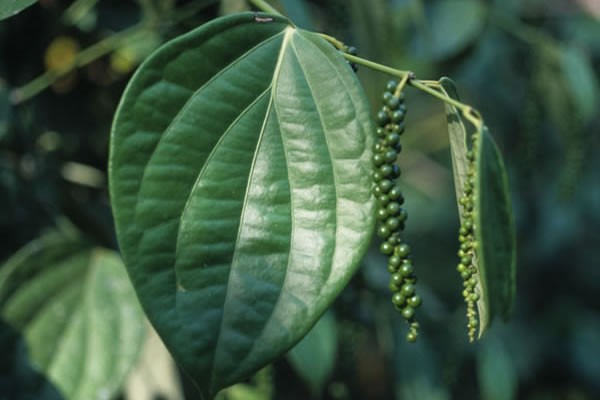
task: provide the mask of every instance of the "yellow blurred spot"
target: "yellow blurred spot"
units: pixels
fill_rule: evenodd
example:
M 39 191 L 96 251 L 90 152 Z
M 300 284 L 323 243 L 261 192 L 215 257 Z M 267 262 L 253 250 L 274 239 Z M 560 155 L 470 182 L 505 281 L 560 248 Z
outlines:
M 62 71 L 72 66 L 79 51 L 79 45 L 75 40 L 69 37 L 60 36 L 54 39 L 50 44 L 46 50 L 45 57 L 45 66 L 48 71 Z
M 125 74 L 131 71 L 136 66 L 138 61 L 137 56 L 134 50 L 128 47 L 123 47 L 112 53 L 110 60 L 112 70 L 116 72 L 121 74 Z

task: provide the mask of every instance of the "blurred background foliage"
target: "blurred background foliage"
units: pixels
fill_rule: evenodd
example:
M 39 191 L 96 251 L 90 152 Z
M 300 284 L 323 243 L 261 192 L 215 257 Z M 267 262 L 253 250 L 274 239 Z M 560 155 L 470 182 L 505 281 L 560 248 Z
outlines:
M 537 399 L 591 400 L 600 398 L 600 157 L 600 90 L 600 3 L 596 0 L 281 0 L 271 2 L 302 27 L 327 33 L 357 47 L 361 56 L 416 73 L 420 79 L 454 78 L 464 101 L 479 109 L 500 146 L 509 170 L 518 240 L 518 294 L 512 319 L 506 325 L 497 321 L 480 343 L 468 344 L 460 275 L 455 272 L 458 222 L 442 103 L 409 88 L 407 95 L 409 114 L 401 163 L 409 217 L 406 236 L 414 251 L 424 303 L 420 316 L 422 328 L 417 345 L 405 344 L 406 327 L 391 305 L 385 259 L 372 247 L 361 269 L 324 318 L 297 348 L 247 382 L 223 392 L 222 399 L 482 399 L 486 400 Z M 0 260 L 6 260 L 20 248 L 49 231 L 76 232 L 97 246 L 117 249 L 105 176 L 111 120 L 123 89 L 137 66 L 160 44 L 220 15 L 250 8 L 241 0 L 41 0 L 15 17 L 0 21 Z M 178 372 L 156 336 L 149 333 L 135 367 L 118 398 L 143 400 L 195 398 L 183 374 Z M 39 384 L 43 372 L 30 365 L 21 335 L 0 320 L 2 355 L 0 366 L 0 399 L 32 398 L 27 387 Z M 387 76 L 360 68 L 358 74 L 376 111 Z M 56 398 L 57 391 L 48 389 L 47 398 Z

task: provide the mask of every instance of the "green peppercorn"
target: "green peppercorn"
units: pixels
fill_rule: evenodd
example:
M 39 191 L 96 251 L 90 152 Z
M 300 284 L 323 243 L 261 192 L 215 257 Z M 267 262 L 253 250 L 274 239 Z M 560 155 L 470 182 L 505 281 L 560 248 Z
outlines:
M 400 267 L 399 272 L 403 275 L 401 276 L 407 277 L 411 276 L 414 272 L 414 268 L 410 260 L 405 260 L 405 261 Z
M 388 212 L 386 207 L 382 207 L 378 209 L 376 213 L 376 218 L 381 221 L 382 221 L 386 220 L 389 216 Z
M 392 165 L 388 164 L 384 164 L 379 167 L 379 171 L 382 175 L 386 177 L 390 176 L 393 172 L 393 168 Z
M 389 216 L 394 216 L 399 214 L 401 207 L 397 202 L 393 201 L 391 201 L 386 207 L 387 211 Z
M 403 110 L 402 109 L 398 109 L 394 111 L 393 111 L 390 117 L 392 123 L 396 123 L 396 124 L 404 120 L 405 116 L 405 114 Z
M 395 284 L 395 285 L 399 287 L 403 287 L 403 281 L 404 279 L 402 275 L 398 273 L 394 273 L 391 277 L 391 281 L 389 281 Z
M 405 303 L 406 299 L 405 296 L 398 292 L 397 292 L 393 294 L 392 299 L 393 304 L 397 306 L 401 306 Z
M 386 90 L 390 92 L 394 92 L 396 89 L 398 85 L 398 82 L 395 80 L 389 80 L 386 86 Z
M 390 199 L 388 195 L 382 194 L 377 199 L 378 205 L 381 206 L 386 206 L 390 201 Z
M 384 91 L 383 96 L 382 95 L 384 104 L 387 104 L 389 100 L 393 97 L 394 97 L 394 94 L 391 92 L 395 89 L 392 89 L 392 91 L 387 91 L 389 90 Z
M 382 110 L 378 112 L 376 117 L 376 121 L 379 126 L 385 126 L 389 121 L 390 123 L 390 118 L 387 112 L 383 110 Z
M 390 109 L 394 110 L 396 109 L 400 106 L 401 102 L 401 98 L 397 96 L 393 95 L 387 99 L 386 104 Z
M 420 306 L 422 301 L 419 295 L 413 295 L 412 297 L 408 298 L 407 303 L 410 306 L 414 308 L 416 308 Z
M 386 239 L 391 235 L 392 231 L 386 225 L 382 225 L 378 228 L 377 233 L 377 234 L 380 238 L 385 239 Z
M 405 129 L 405 124 L 402 122 L 403 123 L 393 124 L 392 128 L 392 132 L 402 135 L 404 133 Z
M 400 220 L 397 218 L 395 218 L 391 217 L 393 218 L 388 218 L 386 221 L 386 226 L 392 231 L 397 231 L 400 226 Z
M 384 140 L 384 143 L 389 146 L 392 146 L 398 143 L 400 139 L 400 137 L 398 133 L 392 132 L 387 134 Z
M 385 128 L 381 127 L 378 127 L 376 130 L 376 132 L 377 136 L 381 138 L 385 138 L 387 136 L 387 132 Z
M 404 308 L 401 313 L 403 317 L 407 320 L 409 320 L 413 318 L 415 313 L 415 309 L 412 307 L 408 306 Z
M 379 166 L 385 163 L 385 156 L 384 154 L 376 153 L 373 157 L 373 163 L 377 166 Z
M 373 173 L 373 180 L 376 182 L 378 182 L 385 178 L 384 177 L 381 173 L 382 172 L 377 171 Z
M 380 248 L 381 253 L 382 253 L 385 255 L 391 255 L 394 250 L 394 246 L 386 241 L 386 242 L 381 243 Z
M 416 332 L 410 331 L 407 335 L 406 339 L 407 339 L 408 342 L 412 343 L 416 342 L 417 338 L 417 336 Z
M 383 154 L 384 158 L 384 162 L 388 162 L 389 163 L 394 162 L 397 158 L 398 154 L 396 150 L 390 149 Z
M 401 293 L 406 296 L 410 296 L 413 295 L 415 288 L 413 284 L 409 283 L 404 283 L 401 287 Z M 400 276 L 402 276 L 401 273 Z
M 388 193 L 394 185 L 394 184 L 391 180 L 385 179 L 380 182 L 379 182 L 378 186 L 383 194 Z M 382 193 L 378 194 L 379 195 Z
M 396 202 L 400 205 L 401 204 L 403 204 L 404 200 L 403 194 L 402 193 L 399 187 L 395 186 L 395 187 L 391 189 L 388 193 L 388 195 L 390 199 Z
M 378 197 L 379 196 L 383 194 L 384 194 L 379 185 L 375 185 L 373 188 L 373 194 Z
M 399 257 L 395 255 L 394 255 L 390 257 L 388 261 L 390 265 L 392 265 L 395 267 L 399 267 L 402 262 L 402 259 Z
M 410 254 L 410 247 L 405 243 L 402 244 L 398 246 L 397 253 L 400 257 L 405 258 Z

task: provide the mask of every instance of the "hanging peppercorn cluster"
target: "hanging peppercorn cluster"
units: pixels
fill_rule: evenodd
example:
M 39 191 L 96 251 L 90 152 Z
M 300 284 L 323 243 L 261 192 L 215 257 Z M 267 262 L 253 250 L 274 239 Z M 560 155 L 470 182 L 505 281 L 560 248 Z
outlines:
M 394 306 L 408 322 L 410 327 L 407 336 L 409 342 L 416 342 L 418 325 L 415 319 L 415 312 L 421 303 L 421 299 L 415 292 L 415 285 L 417 280 L 410 255 L 410 246 L 401 240 L 400 233 L 404 229 L 407 216 L 406 210 L 402 206 L 405 200 L 396 182 L 401 173 L 399 167 L 395 162 L 401 149 L 400 138 L 405 129 L 404 122 L 406 111 L 404 103 L 404 94 L 400 91 L 396 81 L 389 81 L 383 96 L 383 107 L 376 115 L 377 129 L 377 139 L 374 149 L 373 161 L 375 169 L 373 178 L 375 182 L 374 191 L 377 201 L 377 213 L 376 217 L 378 221 L 377 234 L 383 241 L 380 247 L 382 253 L 388 256 L 388 269 L 391 274 L 390 286 Z
M 478 131 L 472 135 L 472 148 L 465 154 L 468 162 L 467 176 L 464 183 L 463 189 L 463 193 L 459 200 L 459 204 L 462 211 L 462 219 L 459 234 L 460 247 L 458 254 L 460 261 L 457 267 L 463 281 L 463 297 L 467 307 L 467 321 L 468 334 L 470 341 L 474 340 L 478 322 L 475 305 L 479 298 L 479 294 L 475 291 L 479 281 L 476 265 L 476 254 L 477 244 L 474 232 L 475 227 L 474 216 L 475 181 L 476 169 L 476 157 L 480 132 Z

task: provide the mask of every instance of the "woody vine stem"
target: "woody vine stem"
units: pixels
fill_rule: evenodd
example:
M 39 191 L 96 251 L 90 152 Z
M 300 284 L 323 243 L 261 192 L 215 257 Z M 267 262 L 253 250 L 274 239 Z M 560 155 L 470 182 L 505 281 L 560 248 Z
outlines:
M 457 108 L 468 121 L 478 130 L 483 126 L 483 121 L 478 111 L 468 105 L 449 97 L 439 89 L 441 86 L 438 81 L 416 79 L 414 72 L 410 71 L 396 69 L 373 61 L 352 55 L 345 52 L 346 45 L 334 37 L 321 33 L 317 33 L 324 39 L 340 50 L 343 57 L 352 62 L 374 70 L 394 76 L 400 79 L 400 88 L 405 85 L 411 86 L 443 101 Z M 281 16 L 282 14 L 264 0 L 249 0 L 250 3 L 260 10 L 267 13 Z

